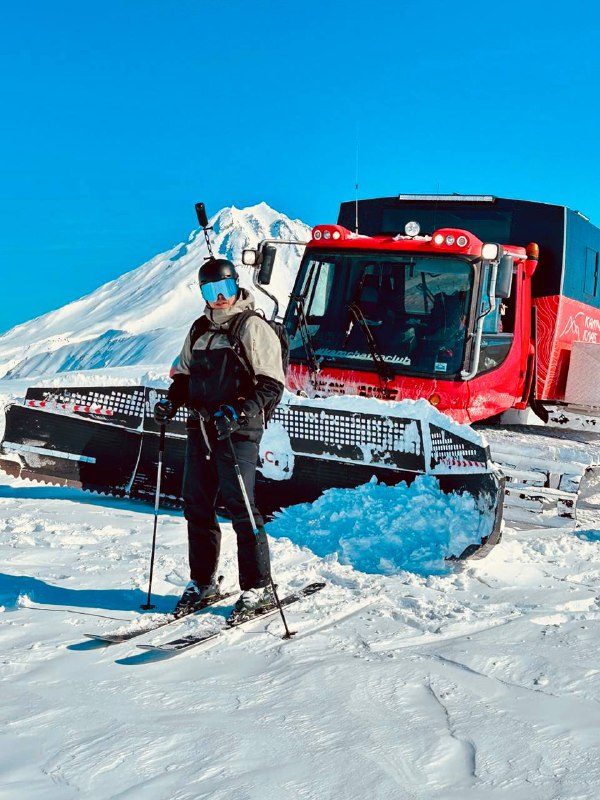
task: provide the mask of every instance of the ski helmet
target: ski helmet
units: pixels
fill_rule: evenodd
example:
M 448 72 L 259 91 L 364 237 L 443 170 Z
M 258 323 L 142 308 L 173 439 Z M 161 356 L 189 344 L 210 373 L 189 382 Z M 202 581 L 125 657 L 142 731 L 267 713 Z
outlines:
M 210 258 L 200 267 L 198 275 L 200 285 L 212 282 L 224 280 L 228 278 L 234 279 L 237 285 L 239 282 L 239 278 L 235 267 L 233 263 L 226 259 L 220 258 Z

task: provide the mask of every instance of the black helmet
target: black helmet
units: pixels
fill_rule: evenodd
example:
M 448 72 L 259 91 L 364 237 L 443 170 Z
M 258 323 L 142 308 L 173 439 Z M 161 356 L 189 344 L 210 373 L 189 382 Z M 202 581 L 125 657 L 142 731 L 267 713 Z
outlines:
M 200 267 L 198 275 L 200 285 L 222 280 L 229 278 L 233 278 L 237 285 L 239 282 L 238 275 L 234 264 L 228 260 L 223 258 L 211 258 Z

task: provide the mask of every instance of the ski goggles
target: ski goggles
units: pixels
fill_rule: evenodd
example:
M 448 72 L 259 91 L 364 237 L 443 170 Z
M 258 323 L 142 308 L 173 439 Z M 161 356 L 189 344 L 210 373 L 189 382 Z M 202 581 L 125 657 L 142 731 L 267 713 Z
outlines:
M 226 300 L 236 295 L 237 295 L 238 287 L 234 278 L 226 278 L 224 279 L 203 284 L 200 286 L 201 294 L 206 302 L 216 302 L 219 295 L 222 295 Z

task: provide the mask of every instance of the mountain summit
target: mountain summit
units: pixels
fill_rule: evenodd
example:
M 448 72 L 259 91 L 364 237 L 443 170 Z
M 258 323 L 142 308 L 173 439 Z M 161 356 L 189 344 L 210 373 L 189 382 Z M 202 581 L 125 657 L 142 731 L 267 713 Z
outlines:
M 12 329 L 0 337 L 0 378 L 20 378 L 47 377 L 64 372 L 146 364 L 166 369 L 178 352 L 191 322 L 201 314 L 204 306 L 198 287 L 197 271 L 208 254 L 203 230 L 199 228 L 192 231 L 187 240 L 80 299 Z M 292 220 L 263 203 L 242 209 L 227 206 L 209 220 L 213 229 L 211 239 L 214 253 L 232 260 L 239 268 L 241 284 L 248 288 L 252 285 L 251 268 L 240 266 L 243 248 L 256 246 L 260 240 L 277 238 L 304 241 L 309 238 L 310 228 L 299 220 Z M 281 307 L 285 307 L 299 263 L 301 247 L 280 248 L 270 292 L 278 298 Z M 254 291 L 258 306 L 270 313 L 273 304 L 263 294 Z

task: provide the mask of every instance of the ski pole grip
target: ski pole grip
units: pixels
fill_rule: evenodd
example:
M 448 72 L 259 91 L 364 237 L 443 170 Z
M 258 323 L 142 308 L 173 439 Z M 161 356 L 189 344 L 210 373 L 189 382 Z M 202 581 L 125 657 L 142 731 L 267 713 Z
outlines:
M 215 416 L 223 416 L 232 421 L 237 421 L 238 415 L 234 407 L 230 405 L 221 405 L 218 412 L 216 412 Z
M 166 424 L 163 422 L 160 426 L 159 445 L 159 453 L 162 454 L 165 448 L 166 430 Z

